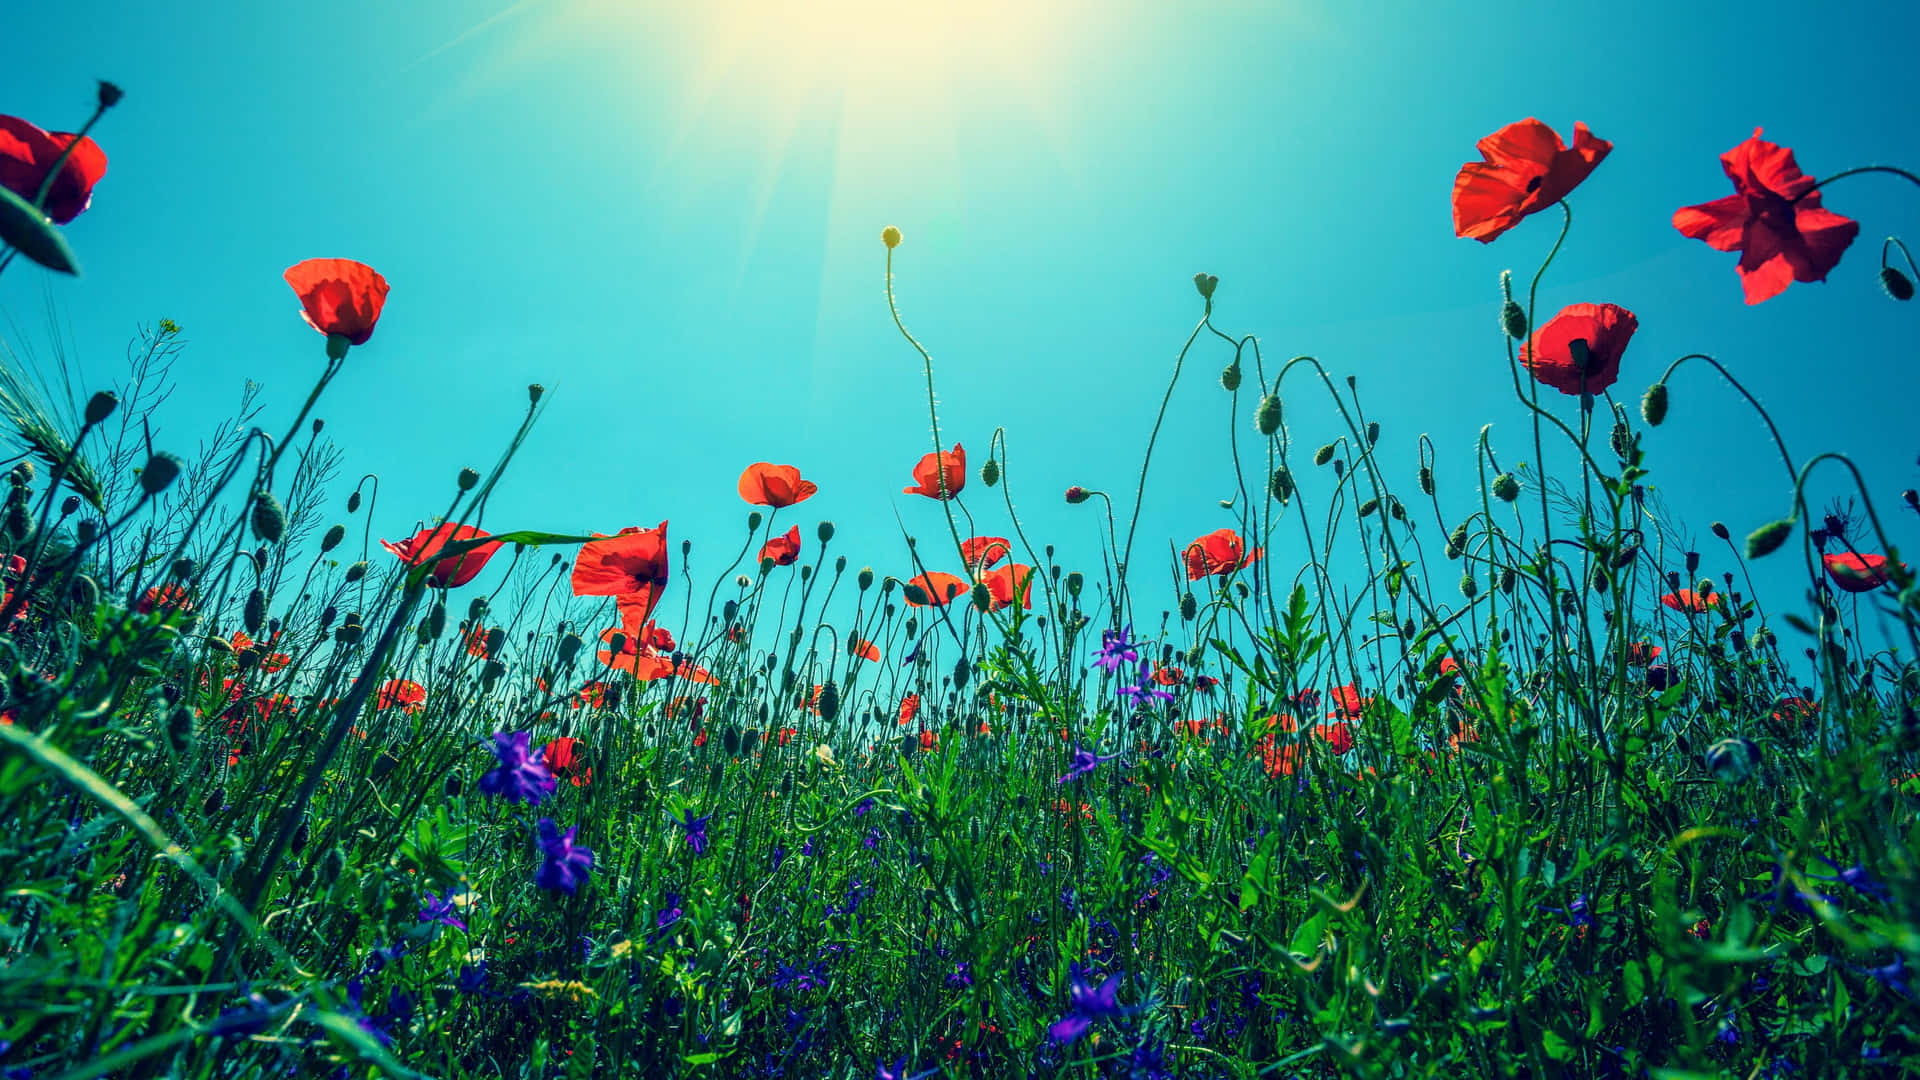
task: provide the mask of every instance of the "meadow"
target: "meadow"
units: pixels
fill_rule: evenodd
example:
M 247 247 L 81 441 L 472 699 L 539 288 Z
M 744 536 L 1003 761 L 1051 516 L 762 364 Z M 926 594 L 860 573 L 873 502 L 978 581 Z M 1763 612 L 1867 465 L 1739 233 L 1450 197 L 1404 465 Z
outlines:
M 1710 550 L 1687 550 L 1678 512 L 1655 504 L 1641 436 L 1696 399 L 1734 394 L 1766 413 L 1719 360 L 1634 353 L 1626 307 L 1535 309 L 1562 245 L 1579 242 L 1568 201 L 1613 147 L 1577 124 L 1571 143 L 1530 117 L 1479 139 L 1452 191 L 1455 233 L 1538 263 L 1488 292 L 1488 394 L 1513 392 L 1532 428 L 1505 447 L 1484 432 L 1472 458 L 1379 455 L 1380 431 L 1336 358 L 1278 357 L 1224 322 L 1230 290 L 1194 276 L 1194 318 L 1164 393 L 1180 380 L 1214 379 L 1238 437 L 1221 467 L 1236 525 L 1194 536 L 1136 536 L 1146 486 L 1189 480 L 1153 469 L 1158 423 L 1112 490 L 1020 488 L 1019 498 L 1064 500 L 1093 522 L 1098 551 L 1028 534 L 1016 509 L 1022 465 L 1000 434 L 969 447 L 939 426 L 939 368 L 910 330 L 895 276 L 912 275 L 910 229 L 876 228 L 874 270 L 903 359 L 924 371 L 931 444 L 888 448 L 906 499 L 937 508 L 896 566 L 854 567 L 807 510 L 814 483 L 791 464 L 741 461 L 735 555 L 719 575 L 689 573 L 670 523 L 610 521 L 588 536 L 494 520 L 488 501 L 539 418 L 538 385 L 495 464 L 449 477 L 413 535 L 380 536 L 377 482 L 347 483 L 321 437 L 329 383 L 376 353 L 388 282 L 372 266 L 313 258 L 283 272 L 314 335 L 306 404 L 284 432 L 253 425 L 250 398 L 230 436 L 184 457 L 147 437 L 175 376 L 180 330 L 161 321 L 131 349 L 118 390 L 77 392 L 7 352 L 0 713 L 0 1076 L 1800 1077 L 1905 1075 L 1920 1048 L 1920 583 L 1897 551 L 1920 496 L 1867 489 L 1834 453 L 1791 457 L 1778 439 L 1751 467 L 1781 471 L 1794 497 L 1774 521 L 1708 525 Z M 1791 151 L 1758 133 L 1723 154 L 1730 190 L 1680 193 L 1672 225 L 1731 263 L 1749 305 L 1873 257 L 1857 223 L 1828 208 L 1850 185 L 1920 183 L 1886 166 L 1803 174 Z M 92 117 L 76 134 L 0 115 L 0 272 L 74 272 L 64 226 L 85 211 L 107 153 L 89 134 L 121 98 L 103 83 Z M 1902 244 L 1881 245 L 1888 318 L 1908 315 L 1914 270 Z M 1797 560 L 1805 593 L 1756 596 L 1750 561 Z M 1336 417 L 1345 435 L 1312 448 L 1289 434 L 1290 414 Z

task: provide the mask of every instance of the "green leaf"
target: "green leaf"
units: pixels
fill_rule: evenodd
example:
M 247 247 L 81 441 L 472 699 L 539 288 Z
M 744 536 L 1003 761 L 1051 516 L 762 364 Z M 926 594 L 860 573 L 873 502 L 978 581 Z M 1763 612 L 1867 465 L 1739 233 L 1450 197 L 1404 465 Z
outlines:
M 1298 927 L 1289 944 L 1289 951 L 1299 956 L 1311 957 L 1317 953 L 1327 928 L 1329 916 L 1325 911 L 1321 911 Z
M 77 259 L 60 232 L 44 214 L 34 208 L 31 203 L 4 187 L 0 187 L 0 238 L 37 263 L 55 271 L 78 276 L 79 270 Z
M 1629 1009 L 1637 1005 L 1645 998 L 1645 974 L 1637 961 L 1629 961 L 1624 967 L 1622 973 L 1625 1004 Z
M 1548 1057 L 1555 1061 L 1567 1061 L 1572 1055 L 1573 1048 L 1564 1037 L 1552 1030 L 1546 1030 L 1543 1039 L 1543 1050 Z
M 1413 753 L 1412 730 L 1412 715 L 1394 707 L 1390 719 L 1390 731 L 1395 754 L 1403 758 L 1410 757 Z

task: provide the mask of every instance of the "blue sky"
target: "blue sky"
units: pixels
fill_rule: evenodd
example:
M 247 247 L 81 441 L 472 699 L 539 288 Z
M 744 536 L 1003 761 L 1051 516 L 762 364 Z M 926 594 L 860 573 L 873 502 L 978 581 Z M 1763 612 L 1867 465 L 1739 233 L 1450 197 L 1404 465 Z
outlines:
M 1826 284 L 1800 284 L 1757 308 L 1743 305 L 1733 257 L 1674 232 L 1672 210 L 1731 192 L 1717 157 L 1762 125 L 1816 176 L 1872 161 L 1916 165 L 1920 77 L 1902 50 L 1920 31 L 1920 9 L 1840 3 L 1813 14 L 1781 4 L 1440 5 L 1312 2 L 1181 5 L 975 3 L 898 15 L 872 0 L 824 0 L 803 20 L 778 5 L 342 1 L 324 5 L 34 4 L 11 14 L 0 110 L 61 130 L 83 120 L 96 76 L 120 82 L 128 96 L 95 133 L 111 159 L 91 209 L 67 230 L 87 276 L 66 281 L 21 264 L 0 278 L 0 309 L 43 355 L 49 293 L 95 383 L 114 378 L 135 327 L 172 317 L 190 341 L 158 443 L 191 449 L 253 379 L 266 384 L 273 432 L 292 416 L 323 359 L 279 273 L 308 256 L 348 256 L 374 265 L 393 285 L 385 317 L 317 410 L 348 454 L 344 472 L 381 474 L 380 535 L 399 536 L 444 505 L 458 469 L 491 464 L 538 381 L 552 402 L 490 510 L 489 526 L 608 531 L 671 519 L 673 539 L 693 538 L 695 580 L 710 581 L 737 549 L 743 512 L 734 479 L 753 460 L 796 463 L 822 489 L 798 520 L 833 519 L 850 562 L 907 574 L 894 511 L 921 537 L 945 531 L 936 504 L 899 493 L 929 442 L 920 364 L 887 317 L 880 228 L 901 227 L 896 283 L 905 319 L 935 356 L 943 433 L 981 460 L 994 427 L 1005 427 L 1021 521 L 1074 567 L 1097 567 L 1095 513 L 1059 499 L 1074 482 L 1128 496 L 1174 354 L 1200 312 L 1193 272 L 1218 274 L 1217 325 L 1260 337 L 1270 359 L 1308 353 L 1357 380 L 1393 473 L 1411 491 L 1419 433 L 1438 446 L 1440 484 L 1464 505 L 1474 489 L 1472 441 L 1488 422 L 1503 464 L 1533 459 L 1496 326 L 1500 270 L 1528 276 L 1555 237 L 1555 215 L 1541 214 L 1489 246 L 1452 236 L 1448 193 L 1478 137 L 1532 114 L 1568 136 L 1579 119 L 1616 148 L 1573 197 L 1574 231 L 1541 292 L 1542 317 L 1575 301 L 1615 301 L 1640 317 L 1617 391 L 1629 403 L 1676 355 L 1713 352 L 1770 407 L 1795 455 L 1833 449 L 1855 456 L 1898 540 L 1914 532 L 1897 492 L 1916 483 L 1911 344 L 1920 305 L 1895 305 L 1876 288 L 1880 240 L 1920 220 L 1920 191 L 1884 175 L 1837 183 L 1826 205 L 1863 223 L 1861 237 Z M 1788 488 L 1758 420 L 1699 366 L 1675 382 L 1673 419 L 1648 436 L 1654 483 L 1703 540 L 1714 518 L 1741 533 L 1786 511 Z M 1214 379 L 1227 354 L 1203 346 L 1176 391 L 1148 487 L 1139 546 L 1150 552 L 1228 524 L 1229 465 L 1227 401 Z M 1306 383 L 1288 385 L 1288 422 L 1308 452 L 1334 430 Z M 1757 577 L 1775 607 L 1798 596 L 1791 562 L 1778 556 Z M 1290 570 L 1305 557 L 1290 526 L 1269 556 Z M 983 533 L 1006 523 L 973 478 Z

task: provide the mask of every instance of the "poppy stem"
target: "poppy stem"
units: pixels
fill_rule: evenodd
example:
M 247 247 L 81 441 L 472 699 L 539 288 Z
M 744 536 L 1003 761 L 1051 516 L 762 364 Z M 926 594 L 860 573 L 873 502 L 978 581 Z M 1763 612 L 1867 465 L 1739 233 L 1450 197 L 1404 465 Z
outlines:
M 1899 176 L 1920 187 L 1920 176 L 1898 167 L 1881 165 L 1868 165 L 1845 170 L 1828 177 L 1817 182 L 1790 202 L 1796 203 L 1831 183 L 1851 176 L 1868 173 L 1887 173 Z

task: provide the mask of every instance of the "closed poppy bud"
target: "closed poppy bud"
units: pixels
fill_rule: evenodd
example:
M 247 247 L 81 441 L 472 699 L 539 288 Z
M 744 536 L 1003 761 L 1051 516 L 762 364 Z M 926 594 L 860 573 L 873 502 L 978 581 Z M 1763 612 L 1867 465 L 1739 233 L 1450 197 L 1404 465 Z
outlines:
M 752 531 L 758 529 L 763 519 L 761 514 L 758 510 L 749 512 L 748 520 L 749 530 Z
M 356 512 L 360 505 L 361 501 L 361 496 L 360 491 L 356 490 L 349 494 L 347 502 L 347 512 L 350 514 Z
M 1499 587 L 1503 593 L 1512 593 L 1517 581 L 1517 575 L 1511 568 L 1501 570 L 1499 581 Z
M 1658 426 L 1663 422 L 1667 414 L 1669 401 L 1667 385 L 1663 382 L 1652 385 L 1644 394 L 1641 404 L 1641 413 L 1645 422 L 1652 426 Z
M 1316 466 L 1324 466 L 1332 460 L 1336 444 L 1330 443 L 1322 446 L 1314 453 L 1313 462 Z
M 911 583 L 905 583 L 902 587 L 902 595 L 908 603 L 917 606 L 924 606 L 930 603 L 930 598 L 921 586 Z M 890 586 L 894 580 L 890 578 L 886 584 Z
M 1433 473 L 1431 467 L 1423 466 L 1418 470 L 1418 483 L 1423 494 L 1430 496 L 1434 494 L 1435 489 Z
M 1690 575 L 1697 573 L 1700 561 L 1700 557 L 1698 553 L 1693 551 L 1685 552 L 1684 559 L 1687 574 Z
M 1629 545 L 1622 547 L 1612 558 L 1612 568 L 1617 569 L 1624 568 L 1636 558 L 1639 549 L 1638 545 Z
M 465 467 L 459 473 L 457 479 L 458 489 L 463 492 L 470 491 L 478 483 L 480 476 L 478 472 L 470 467 Z
M 835 527 L 831 521 L 821 521 L 817 527 L 816 533 L 819 543 L 824 544 L 830 541 L 834 535 L 835 531 Z
M 1237 359 L 1224 368 L 1220 376 L 1220 385 L 1229 392 L 1236 392 L 1241 384 L 1242 380 L 1242 369 Z
M 181 459 L 169 452 L 160 452 L 152 455 L 141 470 L 139 476 L 140 485 L 144 493 L 150 496 L 159 495 L 177 479 L 182 467 Z
M 176 754 L 184 754 L 191 748 L 192 742 L 193 713 L 186 705 L 182 704 L 174 707 L 169 713 L 166 728 L 169 744 Z
M 117 408 L 120 399 L 113 391 L 98 391 L 90 398 L 84 412 L 85 423 L 90 426 L 104 422 Z
M 1520 485 L 1517 479 L 1510 473 L 1501 473 L 1495 477 L 1492 487 L 1493 492 L 1501 501 L 1510 503 L 1516 500 L 1520 493 Z
M 1609 445 L 1616 455 L 1623 458 L 1627 457 L 1632 448 L 1631 431 L 1624 422 L 1617 422 L 1613 425 L 1609 438 Z
M 830 680 L 821 687 L 816 704 L 818 715 L 824 720 L 833 720 L 837 714 L 840 701 L 840 694 L 834 681 Z
M 1771 553 L 1779 548 L 1791 534 L 1793 526 L 1791 518 L 1774 521 L 1755 530 L 1746 539 L 1747 558 L 1758 558 Z
M 1069 595 L 1077 598 L 1081 593 L 1083 586 L 1083 576 L 1078 570 L 1066 574 L 1065 585 Z
M 1730 539 L 1730 532 L 1728 528 L 1724 523 L 1717 521 L 1713 521 L 1710 525 L 1710 529 L 1716 537 L 1724 541 Z
M 847 563 L 846 555 L 842 555 L 837 557 L 835 565 L 835 569 L 836 575 L 844 573 Z
M 901 231 L 896 227 L 891 225 L 884 228 L 882 234 L 882 241 L 888 249 L 896 248 L 902 241 Z
M 956 689 L 963 688 L 970 677 L 972 669 L 970 664 L 966 657 L 962 656 L 957 661 L 953 670 L 953 684 Z
M 428 621 L 429 632 L 432 639 L 437 640 L 444 634 L 447 618 L 447 614 L 444 604 L 436 602 L 429 612 Z
M 1181 598 L 1179 610 L 1183 621 L 1191 621 L 1197 616 L 1197 601 L 1193 593 L 1189 591 Z
M 990 611 L 992 605 L 992 596 L 991 589 L 984 583 L 976 583 L 971 590 L 971 602 L 976 609 L 982 612 Z
M 1358 516 L 1363 519 L 1369 516 L 1378 510 L 1380 500 L 1371 498 L 1364 501 L 1360 506 L 1358 510 Z
M 70 516 L 78 511 L 81 504 L 80 499 L 76 496 L 69 495 L 62 501 L 61 512 L 63 517 Z
M 1503 304 L 1501 314 L 1501 325 L 1504 332 L 1512 339 L 1519 340 L 1526 337 L 1528 329 L 1528 321 L 1525 311 L 1513 299 L 1507 299 Z
M 528 394 L 530 406 L 537 405 L 544 393 L 544 387 L 542 384 L 534 383 L 528 386 Z
M 857 585 L 860 591 L 864 591 L 871 587 L 874 579 L 874 570 L 869 566 L 862 568 L 857 575 L 856 580 Z
M 1600 593 L 1606 593 L 1610 585 L 1610 580 L 1605 564 L 1595 564 L 1590 577 L 1590 583 L 1593 590 Z
M 567 664 L 572 662 L 583 643 L 583 639 L 578 634 L 570 632 L 560 637 L 555 652 L 560 663 Z M 610 643 L 613 652 L 617 654 L 624 650 L 624 634 L 615 634 L 618 644 Z
M 1477 582 L 1471 573 L 1464 574 L 1458 587 L 1465 598 L 1472 599 L 1477 595 L 1478 589 Z
M 345 534 L 345 529 L 344 525 L 336 523 L 329 528 L 323 536 L 321 542 L 321 549 L 323 553 L 331 550 L 343 541 Z
M 997 460 L 990 458 L 982 465 L 980 474 L 982 482 L 986 487 L 992 487 L 996 485 L 1001 473 Z
M 1257 429 L 1263 435 L 1272 436 L 1281 425 L 1283 412 L 1281 398 L 1274 393 L 1263 396 L 1256 410 L 1255 419 Z
M 1914 284 L 1904 273 L 1892 266 L 1885 266 L 1880 272 L 1880 281 L 1883 289 L 1891 299 L 1904 302 L 1912 299 L 1915 293 Z
M 1217 276 L 1201 272 L 1195 274 L 1193 279 L 1196 289 L 1204 299 L 1210 299 L 1216 289 L 1218 282 Z
M 1380 432 L 1380 424 L 1376 421 L 1368 423 L 1366 430 L 1366 436 L 1367 442 L 1370 447 L 1377 444 Z
M 252 507 L 251 526 L 254 533 L 258 538 L 269 543 L 278 543 L 284 535 L 286 525 L 285 512 L 278 499 L 271 492 L 264 491 L 257 493 Z
M 267 598 L 264 590 L 257 587 L 250 591 L 243 609 L 243 623 L 250 634 L 258 634 L 265 624 L 267 609 Z
M 170 569 L 173 576 L 178 580 L 185 581 L 192 578 L 197 568 L 196 562 L 192 558 L 183 557 L 175 560 Z
M 1090 496 L 1089 492 L 1078 484 L 1067 488 L 1065 492 L 1065 501 L 1069 504 L 1076 504 L 1086 501 Z
M 1449 559 L 1457 559 L 1464 553 L 1468 537 L 1468 525 L 1463 522 L 1449 535 L 1446 554 Z
M 369 567 L 369 562 L 362 560 L 349 565 L 345 572 L 345 582 L 350 583 L 356 582 L 364 576 Z

